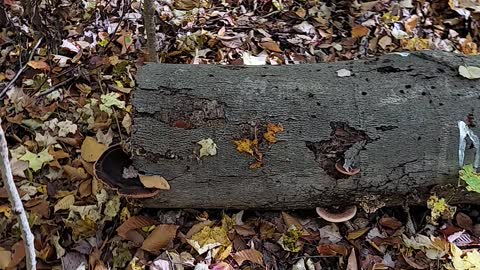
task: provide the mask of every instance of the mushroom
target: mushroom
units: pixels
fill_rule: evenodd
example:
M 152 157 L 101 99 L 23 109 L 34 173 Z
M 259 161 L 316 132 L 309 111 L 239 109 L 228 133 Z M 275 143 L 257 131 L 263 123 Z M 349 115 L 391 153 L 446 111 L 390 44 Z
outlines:
M 317 206 L 316 211 L 319 216 L 327 221 L 335 223 L 347 222 L 348 221 L 356 215 L 357 209 L 356 205 L 354 205 L 344 208 L 338 208 L 334 211 L 328 210 L 325 208 L 318 207 Z
M 352 176 L 357 174 L 361 171 L 360 170 L 359 168 L 354 168 L 350 170 L 345 170 L 345 169 L 341 163 L 337 162 L 335 165 L 336 170 L 341 173 L 345 175 Z
M 141 182 L 138 176 L 132 178 L 128 178 L 123 177 L 123 169 L 132 165 L 132 162 L 128 154 L 124 152 L 124 151 L 120 144 L 109 147 L 106 151 L 104 151 L 98 160 L 94 163 L 94 176 L 106 186 L 113 190 L 116 190 L 119 195 L 131 198 L 149 198 L 158 194 L 161 190 L 149 189 L 145 188 Z

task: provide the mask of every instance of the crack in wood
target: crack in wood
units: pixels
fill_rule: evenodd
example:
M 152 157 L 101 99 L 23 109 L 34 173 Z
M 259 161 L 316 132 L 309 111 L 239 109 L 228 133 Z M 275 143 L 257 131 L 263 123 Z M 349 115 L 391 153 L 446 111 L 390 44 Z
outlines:
M 354 144 L 362 142 L 368 143 L 373 141 L 364 131 L 355 129 L 344 122 L 330 122 L 330 126 L 332 131 L 330 135 L 331 138 L 317 142 L 306 141 L 306 147 L 313 152 L 316 160 L 327 174 L 335 179 L 347 178 L 350 176 L 342 174 L 335 169 L 335 164 L 339 161 L 342 165 L 345 158 L 345 154 Z

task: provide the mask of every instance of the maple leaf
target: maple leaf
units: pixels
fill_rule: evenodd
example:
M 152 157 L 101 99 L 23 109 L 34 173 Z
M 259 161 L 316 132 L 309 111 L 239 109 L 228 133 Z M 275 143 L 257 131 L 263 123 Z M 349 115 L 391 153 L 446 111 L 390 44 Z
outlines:
M 54 160 L 53 156 L 49 153 L 47 148 L 37 154 L 31 152 L 27 150 L 26 149 L 26 153 L 18 160 L 28 161 L 29 165 L 30 168 L 35 172 L 41 169 L 45 163 L 49 162 Z
M 109 115 L 113 112 L 112 107 L 116 107 L 120 109 L 124 109 L 125 107 L 125 101 L 121 101 L 119 100 L 120 94 L 111 92 L 113 93 L 110 93 L 101 95 L 101 99 L 100 110 L 105 112 L 109 114 Z
M 236 148 L 238 152 L 242 153 L 246 153 L 249 154 L 253 156 L 254 154 L 254 149 L 258 144 L 258 140 L 242 139 L 241 140 L 235 141 L 233 142 L 236 144 Z

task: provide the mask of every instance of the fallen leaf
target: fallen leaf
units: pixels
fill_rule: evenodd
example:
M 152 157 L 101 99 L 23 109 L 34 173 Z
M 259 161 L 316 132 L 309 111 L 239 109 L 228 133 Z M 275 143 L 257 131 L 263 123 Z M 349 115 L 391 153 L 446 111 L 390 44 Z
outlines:
M 15 176 L 17 176 L 22 178 L 26 178 L 24 171 L 29 168 L 29 162 L 19 160 L 15 157 L 11 157 L 13 158 L 10 161 L 10 162 L 12 173 Z
M 156 175 L 150 176 L 143 175 L 139 175 L 139 178 L 144 187 L 149 188 L 154 188 L 162 190 L 170 190 L 170 186 L 168 182 L 164 177 Z
M 396 219 L 392 217 L 383 217 L 379 220 L 379 224 L 384 227 L 386 227 L 390 229 L 395 230 L 401 227 L 402 225 L 402 223 Z
M 123 237 L 121 238 L 126 238 L 126 233 L 132 230 L 135 230 L 141 228 L 150 226 L 155 224 L 154 220 L 148 217 L 142 216 L 132 216 L 120 225 L 116 230 L 119 236 Z
M 11 259 L 12 255 L 13 254 L 9 251 L 5 250 L 0 250 L 0 269 L 7 269 L 9 266 L 11 262 L 12 258 Z
M 324 244 L 317 246 L 317 252 L 322 256 L 345 256 L 348 254 L 348 250 L 345 246 L 337 244 Z
M 58 201 L 54 207 L 54 212 L 56 212 L 60 210 L 64 210 L 71 209 L 69 208 L 74 205 L 75 199 L 74 195 L 70 194 L 69 194 Z
M 61 121 L 56 124 L 56 125 L 59 129 L 58 134 L 58 136 L 62 137 L 66 137 L 69 133 L 74 134 L 77 130 L 77 125 L 73 123 L 69 120 L 65 120 L 67 121 Z
M 239 266 L 241 266 L 242 265 L 244 261 L 249 261 L 260 265 L 263 266 L 263 254 L 260 252 L 254 249 L 244 249 L 232 255 L 232 256 Z
M 369 227 L 365 227 L 365 228 L 353 231 L 348 233 L 347 238 L 349 240 L 353 240 L 357 239 L 362 236 L 371 229 Z
M 277 52 L 281 53 L 282 51 L 278 44 L 276 42 L 272 41 L 266 41 L 268 42 L 264 42 L 260 43 L 260 46 L 265 49 L 270 51 Z
M 303 226 L 301 224 L 298 220 L 298 219 L 290 215 L 285 212 L 282 212 L 282 214 L 283 220 L 288 229 L 289 228 L 291 228 L 291 226 L 293 226 L 298 230 L 303 230 Z
M 480 78 L 480 67 L 472 66 L 459 66 L 459 74 L 464 77 L 471 80 L 478 79 Z
M 369 31 L 370 30 L 366 27 L 362 25 L 357 25 L 351 29 L 351 34 L 353 38 L 359 38 L 368 35 Z
M 388 46 L 390 46 L 392 44 L 392 40 L 390 36 L 384 36 L 378 41 L 378 45 L 383 49 L 386 50 Z
M 405 21 L 405 29 L 407 33 L 412 33 L 415 28 L 416 28 L 419 17 L 417 15 L 413 15 Z
M 202 158 L 204 156 L 213 156 L 217 154 L 217 146 L 210 137 L 206 139 L 203 139 L 197 142 L 197 144 L 201 145 L 200 154 L 200 158 Z
M 352 72 L 350 70 L 344 69 L 339 69 L 341 70 L 337 70 L 337 76 L 340 77 L 348 77 L 352 75 Z
M 82 144 L 81 149 L 81 156 L 85 161 L 90 162 L 95 162 L 107 148 L 107 146 L 97 142 L 93 137 L 86 137 Z
M 82 167 L 80 167 L 76 168 L 69 165 L 65 165 L 61 167 L 67 175 L 69 179 L 69 180 L 74 181 L 80 180 L 84 180 L 88 178 L 88 175 Z
M 245 51 L 242 56 L 243 61 L 244 65 L 266 65 L 267 54 L 260 54 L 256 56 L 251 55 L 249 52 Z
M 463 229 L 470 230 L 471 230 L 473 226 L 473 222 L 471 218 L 469 216 L 462 212 L 458 212 L 455 217 L 456 222 L 459 227 Z
M 277 138 L 276 137 L 277 133 L 285 131 L 282 125 L 280 124 L 276 125 L 271 123 L 268 123 L 267 126 L 267 132 L 263 135 L 266 140 L 271 144 L 273 144 L 277 142 Z
M 54 160 L 54 159 L 49 153 L 47 148 L 37 154 L 31 152 L 27 150 L 25 154 L 21 157 L 20 156 L 20 160 L 27 161 L 28 161 L 29 165 L 30 168 L 35 172 L 41 169 L 45 163 L 49 162 Z
M 161 249 L 167 248 L 170 242 L 175 238 L 177 231 L 178 226 L 170 224 L 162 224 L 157 226 L 148 236 L 143 243 L 141 247 L 142 249 L 150 252 L 155 254 L 159 254 Z
M 108 146 L 112 143 L 113 139 L 113 132 L 111 128 L 110 127 L 106 133 L 104 133 L 100 130 L 97 131 L 96 136 L 97 141 L 102 144 Z
M 246 153 L 252 155 L 252 157 L 254 152 L 253 148 L 257 145 L 258 145 L 258 141 L 257 140 L 243 139 L 242 140 L 234 141 L 235 145 L 236 143 L 236 148 L 238 152 L 242 153 Z
M 35 69 L 40 69 L 46 71 L 50 70 L 50 68 L 48 64 L 45 61 L 41 60 L 32 60 L 28 62 L 27 65 Z
M 359 269 L 358 266 L 356 255 L 355 249 L 353 248 L 352 248 L 349 256 L 347 261 L 347 265 L 346 270 L 357 270 Z

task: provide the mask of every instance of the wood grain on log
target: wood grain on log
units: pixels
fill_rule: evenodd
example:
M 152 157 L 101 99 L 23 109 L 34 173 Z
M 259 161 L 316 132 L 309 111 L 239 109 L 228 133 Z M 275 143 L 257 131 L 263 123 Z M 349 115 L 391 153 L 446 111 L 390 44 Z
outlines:
M 397 205 L 409 198 L 426 197 L 433 185 L 457 184 L 458 162 L 458 134 L 457 121 L 462 120 L 473 111 L 476 115 L 480 106 L 480 81 L 466 79 L 458 75 L 458 65 L 480 66 L 480 57 L 467 57 L 441 52 L 425 52 L 406 55 L 393 54 L 368 60 L 307 65 L 271 66 L 169 65 L 154 64 L 144 66 L 138 76 L 138 87 L 134 94 L 134 128 L 132 142 L 134 164 L 142 173 L 160 175 L 168 180 L 172 188 L 143 203 L 149 207 L 254 208 L 284 209 L 291 208 L 310 208 L 322 205 L 363 203 Z M 248 168 L 255 162 L 254 156 L 237 152 L 234 140 L 259 139 L 259 150 L 263 155 L 263 166 L 257 169 Z M 335 163 L 344 164 L 345 157 L 355 157 L 360 172 L 352 176 L 342 174 L 335 167 Z M 199 158 L 199 141 L 211 137 L 218 147 L 217 155 Z M 271 145 L 262 137 L 268 123 L 281 124 L 285 130 L 277 134 L 277 142 Z M 336 71 L 346 69 L 353 73 L 350 77 L 339 77 Z M 459 198 L 457 193 L 456 199 L 469 198 L 477 201 L 478 196 L 463 196 Z M 469 149 L 465 160 L 471 163 L 473 158 Z

